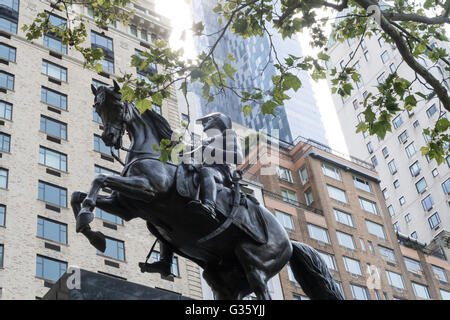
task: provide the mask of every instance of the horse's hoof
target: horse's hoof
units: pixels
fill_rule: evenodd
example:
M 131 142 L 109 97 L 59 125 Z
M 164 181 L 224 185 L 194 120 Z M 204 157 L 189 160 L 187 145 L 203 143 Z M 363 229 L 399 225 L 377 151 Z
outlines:
M 105 252 L 106 248 L 106 240 L 104 234 L 98 231 L 94 231 L 96 232 L 91 232 L 89 236 L 89 242 L 98 250 L 102 252 Z
M 91 212 L 86 208 L 82 208 L 77 217 L 76 222 L 76 231 L 77 233 L 81 232 L 93 221 L 94 217 L 93 213 Z

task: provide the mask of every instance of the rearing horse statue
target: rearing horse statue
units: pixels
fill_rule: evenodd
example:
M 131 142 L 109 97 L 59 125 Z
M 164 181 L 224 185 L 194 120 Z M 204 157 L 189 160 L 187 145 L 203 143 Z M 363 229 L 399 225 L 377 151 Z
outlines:
M 127 132 L 130 138 L 131 144 L 121 176 L 115 176 L 100 174 L 96 176 L 88 193 L 76 192 L 72 194 L 71 204 L 77 221 L 76 230 L 86 236 L 92 245 L 101 251 L 105 250 L 105 237 L 101 232 L 91 230 L 89 224 L 94 218 L 93 212 L 94 206 L 128 221 L 135 218 L 141 218 L 146 221 L 148 230 L 162 243 L 170 247 L 175 253 L 196 263 L 204 270 L 203 276 L 214 292 L 217 298 L 230 300 L 241 299 L 253 292 L 260 299 L 270 299 L 267 281 L 278 273 L 289 262 L 294 275 L 304 291 L 311 299 L 343 299 L 343 298 L 325 263 L 316 251 L 309 246 L 290 240 L 285 230 L 273 215 L 253 198 L 243 194 L 231 224 L 213 237 L 207 238 L 221 227 L 230 216 L 233 208 L 233 190 L 224 186 L 218 190 L 217 201 L 217 220 L 195 211 L 187 205 L 192 199 L 179 192 L 177 181 L 181 174 L 185 181 L 189 181 L 189 175 L 182 165 L 160 162 L 160 152 L 153 149 L 153 145 L 160 145 L 161 139 L 170 139 L 172 132 L 167 121 L 154 111 L 147 110 L 142 114 L 131 104 L 121 101 L 120 87 L 115 81 L 113 87 L 101 86 L 97 89 L 91 87 L 95 97 L 95 108 L 102 120 L 104 127 L 102 138 L 106 145 L 120 148 L 123 134 Z M 102 187 L 110 188 L 113 192 L 108 196 L 98 195 Z

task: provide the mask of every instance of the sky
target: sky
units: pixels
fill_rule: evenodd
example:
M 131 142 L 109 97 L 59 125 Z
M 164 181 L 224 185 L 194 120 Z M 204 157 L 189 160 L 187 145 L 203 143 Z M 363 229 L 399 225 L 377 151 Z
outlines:
M 162 15 L 167 17 L 171 20 L 171 24 L 173 29 L 170 42 L 172 48 L 183 48 L 186 55 L 190 58 L 195 58 L 195 48 L 192 40 L 182 41 L 180 39 L 183 31 L 187 30 L 186 39 L 193 39 L 189 37 L 189 30 L 193 23 L 190 11 L 190 0 L 155 0 L 156 4 L 156 11 Z M 326 130 L 329 146 L 333 149 L 340 151 L 344 153 L 348 153 L 344 138 L 331 96 L 331 92 L 326 80 L 320 80 L 316 82 L 311 79 L 311 83 L 317 103 L 322 116 L 322 121 Z M 309 46 L 310 36 L 306 32 L 297 35 L 303 50 L 303 54 L 308 55 L 313 55 L 318 53 Z

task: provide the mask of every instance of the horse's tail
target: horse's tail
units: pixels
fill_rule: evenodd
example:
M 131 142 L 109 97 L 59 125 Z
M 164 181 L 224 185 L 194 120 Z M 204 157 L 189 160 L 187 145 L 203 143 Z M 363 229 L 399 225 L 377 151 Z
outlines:
M 313 300 L 342 300 L 344 299 L 326 264 L 315 249 L 305 244 L 293 241 L 292 242 L 293 252 L 290 261 L 290 265 L 295 278 L 302 288 L 305 293 Z

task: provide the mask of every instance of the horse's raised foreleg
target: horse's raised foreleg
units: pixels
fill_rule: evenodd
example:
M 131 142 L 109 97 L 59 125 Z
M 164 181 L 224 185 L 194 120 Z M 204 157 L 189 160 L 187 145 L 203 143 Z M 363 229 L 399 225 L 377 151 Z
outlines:
M 109 213 L 114 214 L 118 216 L 127 220 L 130 220 L 129 212 L 117 199 L 116 195 L 110 196 L 98 195 L 96 201 L 95 206 Z M 95 248 L 103 252 L 105 251 L 106 242 L 103 233 L 96 231 L 91 230 L 90 226 L 87 225 L 80 231 L 89 241 Z M 73 192 L 71 199 L 71 204 L 76 220 L 78 216 L 81 209 L 81 204 L 88 195 L 86 193 L 78 192 Z
M 111 176 L 102 174 L 98 174 L 94 179 L 90 190 L 86 197 L 82 202 L 81 209 L 77 217 L 77 232 L 82 232 L 83 228 L 86 228 L 94 218 L 92 211 L 96 205 L 99 191 L 104 187 L 108 187 L 114 191 L 119 192 L 126 197 L 147 202 L 149 202 L 154 198 L 155 194 L 147 179 L 139 177 L 131 177 Z

